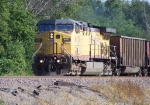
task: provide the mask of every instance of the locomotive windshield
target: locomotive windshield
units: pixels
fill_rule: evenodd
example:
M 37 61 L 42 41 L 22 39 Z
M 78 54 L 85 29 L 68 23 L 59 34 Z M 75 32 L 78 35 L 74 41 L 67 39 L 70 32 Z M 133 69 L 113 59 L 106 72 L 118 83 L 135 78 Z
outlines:
M 71 24 L 57 24 L 56 26 L 56 30 L 59 31 L 72 31 L 73 29 L 73 25 Z
M 54 30 L 55 26 L 56 25 L 45 24 L 41 24 L 39 27 L 39 31 L 50 31 Z

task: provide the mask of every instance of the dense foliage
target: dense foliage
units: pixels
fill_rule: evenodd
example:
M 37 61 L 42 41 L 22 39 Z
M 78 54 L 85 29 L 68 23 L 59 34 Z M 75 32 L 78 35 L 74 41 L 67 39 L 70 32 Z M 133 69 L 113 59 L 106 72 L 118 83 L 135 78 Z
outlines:
M 32 75 L 31 64 L 31 58 L 33 53 L 33 44 L 34 36 L 36 33 L 35 28 L 36 30 L 36 22 L 41 19 L 50 18 L 67 18 L 74 19 L 91 23 L 97 25 L 114 28 L 117 30 L 117 33 L 113 35 L 121 35 L 139 37 L 149 39 L 150 31 L 150 5 L 147 1 L 143 0 L 132 0 L 131 2 L 127 2 L 127 0 L 106 0 L 106 2 L 102 2 L 99 0 L 26 0 L 22 1 L 14 0 L 1 0 L 0 7 L 0 64 L 0 75 Z
M 115 35 L 119 35 L 132 36 L 136 37 L 147 38 L 149 39 L 149 27 L 150 17 L 149 19 L 150 13 L 150 6 L 148 2 L 147 1 L 133 0 L 130 2 L 125 1 L 127 0 L 108 0 L 104 3 L 94 0 L 89 0 L 87 1 L 92 3 L 88 3 L 77 15 L 78 15 L 76 19 L 81 20 L 96 24 L 97 25 L 109 27 L 114 28 L 118 31 L 117 32 Z
M 16 0 L 11 1 L 13 2 L 9 2 L 6 0 L 2 0 L 0 4 L 0 17 L 1 15 L 0 22 L 0 40 L 1 44 L 0 49 L 0 75 L 31 75 L 31 57 L 33 52 L 32 48 L 33 44 L 33 37 L 35 34 L 33 18 L 31 17 L 33 17 L 29 12 L 24 10 L 24 2 L 23 2 Z

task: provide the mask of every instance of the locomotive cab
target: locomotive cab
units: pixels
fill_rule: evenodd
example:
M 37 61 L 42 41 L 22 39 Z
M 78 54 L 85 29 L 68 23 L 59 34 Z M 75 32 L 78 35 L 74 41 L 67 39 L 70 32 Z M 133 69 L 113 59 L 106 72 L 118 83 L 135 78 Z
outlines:
M 38 65 L 38 69 L 43 69 L 46 71 L 55 71 L 58 66 L 61 68 L 64 66 L 69 64 L 71 56 L 71 41 L 73 36 L 72 35 L 80 32 L 80 23 L 77 22 L 73 20 L 67 19 L 52 19 L 48 20 L 43 20 L 38 22 L 37 27 L 38 31 L 36 35 L 35 36 L 34 50 L 35 52 L 33 56 L 35 64 L 36 65 Z

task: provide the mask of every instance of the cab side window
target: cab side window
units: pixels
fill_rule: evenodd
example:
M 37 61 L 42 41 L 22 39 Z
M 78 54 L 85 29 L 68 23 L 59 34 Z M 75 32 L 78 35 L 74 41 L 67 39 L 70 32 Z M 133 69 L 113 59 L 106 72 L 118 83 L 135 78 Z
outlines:
M 104 34 L 104 38 L 103 36 L 104 40 L 109 40 L 110 39 L 110 35 Z
M 56 35 L 56 39 L 60 39 L 60 35 Z

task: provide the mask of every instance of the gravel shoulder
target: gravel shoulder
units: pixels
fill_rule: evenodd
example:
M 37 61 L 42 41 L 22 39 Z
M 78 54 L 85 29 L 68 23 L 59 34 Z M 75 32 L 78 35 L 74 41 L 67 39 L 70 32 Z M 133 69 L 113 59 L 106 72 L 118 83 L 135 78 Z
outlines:
M 105 96 L 100 92 L 92 90 L 93 89 L 89 88 L 95 85 L 105 85 L 109 84 L 112 80 L 112 78 L 91 78 L 93 79 L 87 78 L 62 78 L 64 79 L 58 78 L 42 78 L 38 77 L 40 78 L 0 78 L 0 99 L 4 100 L 4 105 L 113 105 L 114 103 Z M 150 78 L 133 78 L 130 80 L 142 86 L 143 89 L 150 88 Z M 115 104 L 116 105 L 128 105 L 128 104 L 122 101 L 117 101 L 119 102 L 115 102 Z M 117 78 L 113 78 L 113 80 L 120 81 L 124 81 L 129 80 L 131 79 L 125 78 L 126 79 Z

